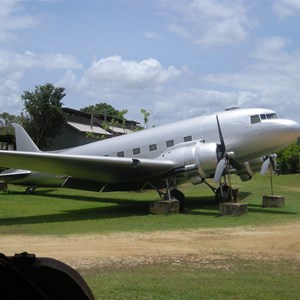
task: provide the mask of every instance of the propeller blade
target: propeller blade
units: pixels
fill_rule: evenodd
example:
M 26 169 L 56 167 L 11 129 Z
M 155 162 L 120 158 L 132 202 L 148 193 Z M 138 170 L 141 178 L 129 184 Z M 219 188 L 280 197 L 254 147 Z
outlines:
M 224 158 L 222 159 L 218 162 L 215 172 L 214 179 L 215 182 L 219 182 L 223 174 L 224 170 L 225 169 L 227 164 L 227 160 Z
M 223 155 L 225 154 L 226 150 L 225 142 L 223 136 L 221 128 L 218 117 L 218 115 L 216 115 L 217 124 L 218 128 L 219 137 L 220 141 L 221 149 Z
M 271 162 L 270 163 L 270 158 L 267 158 L 263 163 L 261 169 L 261 175 L 265 175 L 269 167 Z

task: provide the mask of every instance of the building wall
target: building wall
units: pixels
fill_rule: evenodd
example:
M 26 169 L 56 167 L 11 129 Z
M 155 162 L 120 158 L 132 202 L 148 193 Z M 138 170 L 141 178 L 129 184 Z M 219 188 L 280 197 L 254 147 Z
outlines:
M 54 139 L 51 140 L 52 144 L 46 149 L 42 149 L 45 150 L 50 151 L 57 150 L 74 147 L 90 143 L 99 140 L 95 138 L 89 138 L 83 133 L 77 131 L 73 129 L 69 126 L 65 124 L 64 123 L 61 133 L 57 135 Z

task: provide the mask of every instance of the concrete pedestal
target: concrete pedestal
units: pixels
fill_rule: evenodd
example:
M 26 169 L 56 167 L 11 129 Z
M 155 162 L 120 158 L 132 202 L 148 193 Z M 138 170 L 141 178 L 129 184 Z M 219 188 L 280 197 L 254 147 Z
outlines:
M 285 197 L 277 195 L 264 195 L 262 201 L 263 202 L 262 205 L 263 208 L 281 208 L 285 207 Z
M 153 214 L 160 215 L 175 214 L 179 213 L 179 201 L 177 200 L 173 200 L 173 199 L 171 200 L 163 200 L 150 203 L 150 213 Z
M 220 203 L 219 206 L 219 211 L 221 216 L 228 216 L 226 215 L 233 216 L 237 216 L 246 215 L 248 210 L 248 205 L 245 203 L 227 202 L 225 203 Z

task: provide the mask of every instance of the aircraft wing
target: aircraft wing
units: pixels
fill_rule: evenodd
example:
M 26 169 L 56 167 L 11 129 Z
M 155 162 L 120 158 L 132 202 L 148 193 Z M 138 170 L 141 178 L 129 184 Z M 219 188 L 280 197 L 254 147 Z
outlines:
M 69 155 L 57 153 L 37 152 L 3 151 L 0 151 L 0 166 L 5 167 L 22 169 L 73 177 L 85 180 L 107 183 L 128 182 L 144 180 L 161 177 L 175 169 L 175 163 L 169 160 L 143 159 L 112 157 L 95 156 L 73 155 Z

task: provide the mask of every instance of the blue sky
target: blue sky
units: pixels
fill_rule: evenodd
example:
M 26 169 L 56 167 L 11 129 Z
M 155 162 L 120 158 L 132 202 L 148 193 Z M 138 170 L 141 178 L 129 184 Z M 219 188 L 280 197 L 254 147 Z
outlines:
M 0 96 L 1 112 L 19 114 L 23 106 L 21 95 L 25 90 L 33 91 L 36 85 L 41 85 L 48 82 L 65 88 L 66 96 L 63 100 L 64 106 L 77 109 L 104 101 L 119 109 L 128 109 L 127 118 L 142 121 L 141 107 L 151 112 L 150 123 L 156 125 L 222 110 L 231 106 L 250 107 L 264 107 L 276 110 L 280 116 L 300 121 L 300 0 L 253 1 L 231 0 L 156 0 L 152 1 L 130 0 L 93 1 L 89 0 L 39 0 L 34 1 L 0 0 Z

